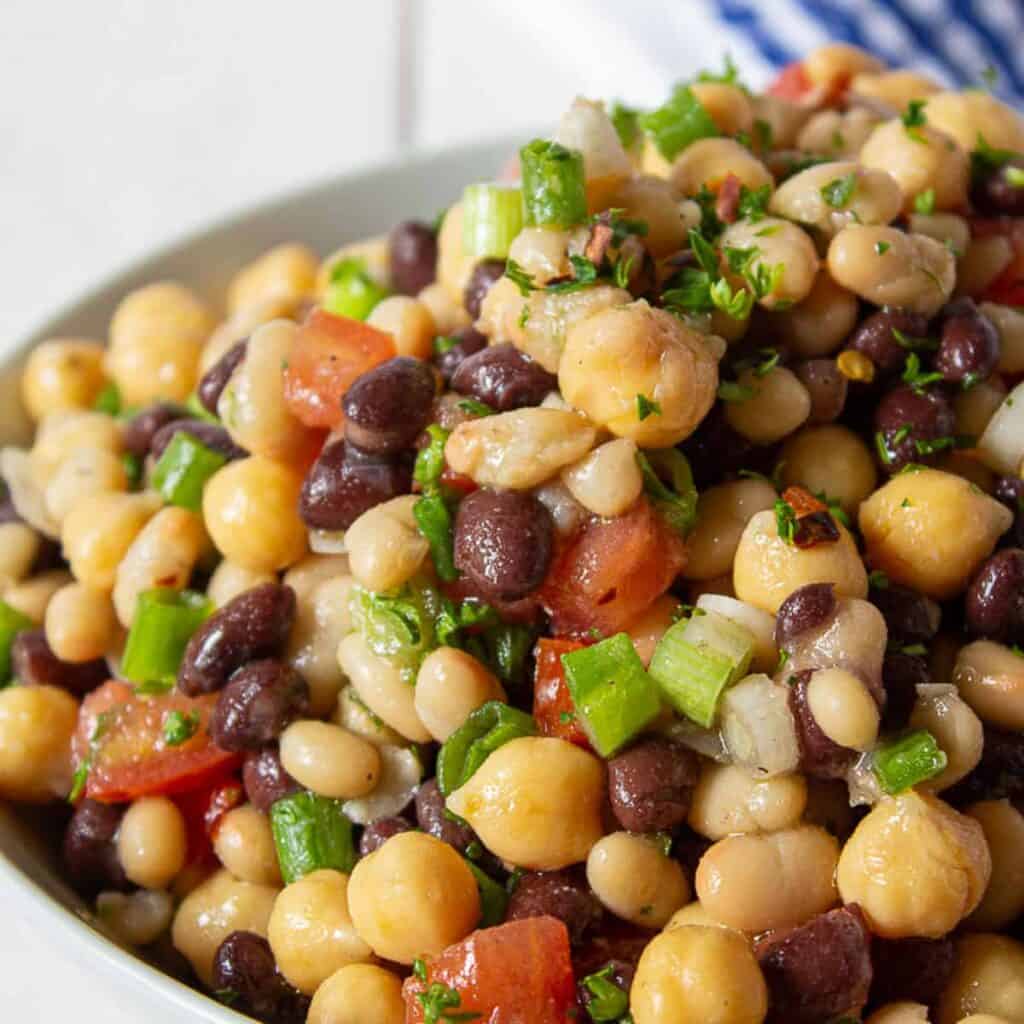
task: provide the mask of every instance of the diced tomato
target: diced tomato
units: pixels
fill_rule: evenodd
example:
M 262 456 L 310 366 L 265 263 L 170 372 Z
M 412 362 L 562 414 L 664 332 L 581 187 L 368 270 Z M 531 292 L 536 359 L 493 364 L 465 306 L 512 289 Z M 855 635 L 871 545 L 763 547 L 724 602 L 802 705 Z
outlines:
M 392 336 L 360 321 L 333 315 L 318 307 L 314 309 L 298 332 L 284 375 L 286 401 L 292 413 L 303 423 L 312 427 L 334 428 L 343 422 L 341 399 L 355 379 L 370 369 L 396 355 Z
M 441 482 L 442 486 L 449 488 L 462 496 L 467 495 L 478 489 L 478 485 L 468 476 L 457 472 L 446 466 L 441 475 Z
M 185 819 L 188 841 L 188 864 L 199 863 L 209 860 L 213 852 L 212 842 L 222 819 L 228 811 L 244 802 L 244 788 L 236 773 L 232 770 L 201 789 L 176 795 L 173 799 Z
M 477 1014 L 481 1024 L 569 1024 L 576 1004 L 575 983 L 571 962 L 568 932 L 565 925 L 553 916 L 522 919 L 472 933 L 466 940 L 449 947 L 428 964 L 426 984 L 414 975 L 405 980 L 402 991 L 406 1002 L 406 1024 L 422 1024 L 425 1018 L 424 1007 L 418 997 L 432 984 L 439 983 L 458 993 L 459 1006 L 447 1008 L 447 1014 Z
M 798 60 L 785 66 L 767 90 L 768 94 L 787 100 L 798 101 L 813 89 L 813 84 L 806 73 L 803 63 Z
M 87 696 L 81 706 L 73 750 L 76 766 L 88 756 L 90 764 L 85 792 L 88 797 L 103 802 L 123 802 L 150 794 L 179 794 L 208 787 L 241 763 L 241 755 L 224 751 L 214 744 L 207 731 L 209 718 L 216 703 L 216 694 L 192 699 L 173 691 L 163 696 L 138 697 L 131 687 L 121 682 L 109 681 Z M 187 717 L 198 714 L 197 728 L 189 739 L 175 746 L 168 745 L 164 736 L 164 724 L 167 714 L 176 711 Z
M 535 647 L 535 669 L 533 715 L 541 734 L 566 740 L 579 746 L 590 749 L 590 745 L 584 731 L 575 716 L 575 706 L 570 694 L 561 661 L 561 655 L 585 646 L 582 642 L 573 640 L 541 638 Z
M 680 535 L 670 528 L 645 499 L 641 499 L 628 513 L 616 519 L 594 519 L 557 557 L 541 589 L 541 599 L 552 619 L 555 635 L 583 635 L 595 629 L 607 637 L 619 632 L 667 590 L 686 562 L 686 547 Z

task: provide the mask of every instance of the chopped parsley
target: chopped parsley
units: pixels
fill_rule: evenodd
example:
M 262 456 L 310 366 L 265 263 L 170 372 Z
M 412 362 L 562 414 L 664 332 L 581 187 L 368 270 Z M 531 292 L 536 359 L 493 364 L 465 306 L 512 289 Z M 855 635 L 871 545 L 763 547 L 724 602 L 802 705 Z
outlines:
M 459 343 L 459 339 L 453 336 L 443 336 L 434 337 L 433 346 L 434 354 L 439 356 L 448 352 L 452 349 Z
M 98 714 L 92 731 L 88 753 L 81 760 L 73 775 L 71 788 L 67 798 L 69 802 L 73 803 L 77 801 L 84 791 L 87 781 L 98 747 L 99 743 L 109 728 L 112 720 L 112 711 L 105 711 Z
M 756 119 L 753 126 L 754 132 L 754 139 L 757 146 L 761 151 L 768 151 L 772 148 L 773 142 L 773 130 L 772 126 L 769 122 L 762 119 Z
M 737 211 L 739 217 L 755 223 L 766 216 L 771 195 L 771 185 L 767 184 L 759 188 L 751 189 L 744 185 L 741 186 L 740 195 Z
M 852 172 L 840 178 L 836 178 L 822 187 L 820 191 L 823 198 L 831 207 L 839 209 L 847 205 L 855 192 L 857 185 L 857 177 L 856 172 Z
M 939 340 L 930 338 L 911 336 L 904 333 L 897 328 L 893 327 L 891 331 L 893 338 L 900 346 L 909 351 L 922 350 L 933 350 L 939 348 Z
M 643 421 L 652 415 L 662 415 L 662 410 L 660 404 L 652 399 L 648 399 L 644 394 L 637 394 L 636 399 L 638 420 Z
M 615 263 L 613 269 L 613 280 L 617 287 L 624 289 L 628 289 L 632 267 L 634 262 L 634 255 L 630 255 L 626 257 L 620 257 Z
M 439 981 L 428 984 L 426 990 L 417 994 L 417 998 L 424 1011 L 424 1024 L 440 1024 L 441 1021 L 454 1022 L 475 1020 L 480 1018 L 482 1014 L 475 1012 L 457 1012 L 461 1004 L 461 995 L 457 990 Z M 422 983 L 427 984 L 427 972 L 425 963 L 421 960 L 415 960 L 413 967 L 413 973 Z
M 745 402 L 753 398 L 755 394 L 754 390 L 747 386 L 739 384 L 737 381 L 722 381 L 717 390 L 717 397 L 726 402 Z
M 869 586 L 875 589 L 887 589 L 890 584 L 889 578 L 885 572 L 880 570 L 873 570 L 868 577 Z
M 926 123 L 924 108 L 926 101 L 921 99 L 914 99 L 909 102 L 906 110 L 901 119 L 907 135 L 915 141 L 924 143 L 925 139 L 920 130 Z
M 914 209 L 916 213 L 924 215 L 932 215 L 935 211 L 936 196 L 934 188 L 928 188 L 916 196 L 914 200 Z
M 474 398 L 463 398 L 457 402 L 457 408 L 475 417 L 483 417 L 495 414 L 495 410 L 487 404 Z
M 765 377 L 778 366 L 781 356 L 780 352 L 773 348 L 761 349 L 761 353 L 765 358 L 753 368 L 753 372 L 756 377 L 761 378 Z
M 774 504 L 774 510 L 778 535 L 786 544 L 794 545 L 797 526 L 797 517 L 793 506 L 782 498 L 777 498 Z
M 183 745 L 194 736 L 200 725 L 200 714 L 197 709 L 186 713 L 179 710 L 172 710 L 165 715 L 163 722 L 163 737 L 166 744 L 171 747 Z
M 994 148 L 988 144 L 983 135 L 979 132 L 977 139 L 977 145 L 971 154 L 971 167 L 972 177 L 982 177 L 1005 166 L 1020 157 L 1020 153 L 1010 150 Z
M 611 963 L 603 968 L 583 978 L 580 984 L 589 997 L 586 1001 L 586 1008 L 591 1020 L 597 1024 L 619 1021 L 627 1015 L 629 1008 L 629 997 L 627 992 L 612 980 L 614 968 Z
M 916 352 L 909 352 L 902 376 L 903 382 L 910 386 L 914 391 L 920 393 L 929 385 L 942 380 L 942 374 L 936 371 L 932 372 L 927 372 L 922 369 L 920 359 Z
M 875 243 L 875 252 L 879 255 L 884 255 L 891 247 L 890 243 L 881 240 Z
M 703 83 L 716 83 L 742 86 L 739 80 L 739 71 L 730 54 L 726 53 L 724 57 L 724 68 L 722 72 L 713 72 L 705 69 L 700 71 L 695 81 Z
M 533 291 L 538 289 L 532 278 L 518 262 L 509 257 L 506 264 L 505 276 L 509 278 L 518 288 L 522 296 L 526 297 Z

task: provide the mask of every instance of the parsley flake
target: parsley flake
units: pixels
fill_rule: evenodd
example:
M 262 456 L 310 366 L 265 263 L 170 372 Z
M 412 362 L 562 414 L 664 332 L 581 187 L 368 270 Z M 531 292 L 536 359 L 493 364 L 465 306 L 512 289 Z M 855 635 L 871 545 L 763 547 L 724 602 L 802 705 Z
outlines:
M 915 391 L 919 393 L 929 385 L 942 380 L 942 374 L 938 372 L 927 372 L 922 369 L 920 359 L 916 352 L 912 352 L 908 355 L 902 377 L 903 382 L 907 384 Z
M 638 420 L 643 421 L 652 415 L 662 415 L 662 410 L 660 404 L 652 399 L 648 399 L 644 394 L 637 394 L 636 399 Z
M 857 177 L 856 172 L 852 172 L 840 178 L 835 179 L 823 186 L 820 191 L 823 198 L 831 207 L 839 209 L 845 207 L 853 196 L 857 186 Z
M 778 535 L 786 544 L 794 545 L 797 526 L 797 517 L 793 506 L 782 498 L 777 498 L 774 504 L 774 510 Z
M 925 138 L 919 129 L 926 124 L 926 118 L 924 112 L 925 100 L 915 99 L 909 102 L 906 110 L 901 119 L 906 131 L 907 135 L 915 141 L 925 143 Z
M 868 577 L 869 586 L 875 589 L 887 589 L 890 584 L 889 578 L 885 572 L 881 570 L 873 570 Z
M 745 402 L 754 397 L 755 393 L 753 389 L 747 386 L 739 384 L 737 381 L 722 381 L 717 390 L 717 397 L 726 402 Z
M 891 247 L 890 243 L 881 240 L 875 243 L 875 252 L 879 255 L 884 255 Z
M 924 215 L 932 215 L 935 211 L 936 196 L 934 188 L 928 188 L 917 195 L 914 200 L 914 209 L 916 213 Z
M 200 723 L 200 715 L 198 710 L 194 710 L 187 713 L 177 710 L 171 710 L 163 719 L 163 737 L 166 744 L 171 747 L 182 745 L 192 738 L 198 730 Z

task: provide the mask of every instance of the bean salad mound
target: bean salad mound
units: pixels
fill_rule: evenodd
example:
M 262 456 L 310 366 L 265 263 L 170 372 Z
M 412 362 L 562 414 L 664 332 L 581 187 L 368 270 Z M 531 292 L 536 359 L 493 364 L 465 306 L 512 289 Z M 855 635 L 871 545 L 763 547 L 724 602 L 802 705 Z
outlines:
M 221 315 L 183 284 L 156 282 L 123 297 L 105 341 L 59 337 L 37 346 L 22 370 L 22 401 L 36 428 L 32 446 L 0 449 L 0 798 L 46 806 L 63 832 L 63 869 L 113 940 L 265 1024 L 852 1024 L 1024 1024 L 1024 119 L 981 87 L 956 93 L 846 45 L 826 45 L 786 69 L 763 94 L 749 91 L 732 63 L 677 85 L 662 107 L 643 111 L 577 98 L 550 137 L 529 141 L 495 181 L 470 184 L 434 222 L 411 221 L 321 259 L 301 243 L 280 244 L 237 271 Z

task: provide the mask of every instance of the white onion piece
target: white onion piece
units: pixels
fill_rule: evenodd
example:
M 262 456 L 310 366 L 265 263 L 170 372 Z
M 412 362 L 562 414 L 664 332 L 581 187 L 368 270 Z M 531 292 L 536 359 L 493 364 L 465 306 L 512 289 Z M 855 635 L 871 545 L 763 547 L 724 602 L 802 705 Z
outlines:
M 1024 382 L 1020 382 L 996 410 L 978 442 L 978 448 L 986 465 L 995 472 L 1004 475 L 1015 476 L 1020 472 L 1024 458 Z
M 852 807 L 875 804 L 882 798 L 882 791 L 873 767 L 873 758 L 871 753 L 864 753 L 854 761 L 848 770 L 846 778 L 849 794 L 849 802 Z
M 754 648 L 751 666 L 754 671 L 773 673 L 778 663 L 778 651 L 774 640 L 775 616 L 748 603 L 720 594 L 704 593 L 697 599 L 696 607 L 706 611 L 713 611 L 746 629 L 754 639 Z
M 42 491 L 36 483 L 32 472 L 29 454 L 25 449 L 7 447 L 0 450 L 0 473 L 9 488 L 11 499 L 18 514 L 25 522 L 50 539 L 60 540 L 60 527 L 47 512 Z
M 721 702 L 721 730 L 726 747 L 734 763 L 761 777 L 772 776 L 796 770 L 799 762 L 799 750 L 794 720 L 788 705 L 789 689 L 763 674 L 753 674 L 742 679 L 726 692 Z
M 413 799 L 423 775 L 423 766 L 415 750 L 411 748 L 390 746 L 379 746 L 378 750 L 381 760 L 381 771 L 376 788 L 367 796 L 346 801 L 342 806 L 343 813 L 355 824 L 366 825 L 380 818 L 400 814 Z
M 730 759 L 720 732 L 716 729 L 705 729 L 688 719 L 682 718 L 673 718 L 670 722 L 658 730 L 665 737 L 681 744 L 710 759 L 720 763 L 727 763 Z
M 552 517 L 556 531 L 563 537 L 573 534 L 589 516 L 587 509 L 574 498 L 566 486 L 556 479 L 535 490 L 535 496 L 548 510 Z
M 957 687 L 950 683 L 928 683 L 926 684 L 917 684 L 915 688 L 918 697 L 924 700 L 933 700 L 938 699 L 959 693 Z
M 556 141 L 569 148 L 582 152 L 585 180 L 591 181 L 628 178 L 632 173 L 632 164 L 622 145 L 617 133 L 602 104 L 577 97 L 562 118 L 554 137 Z
M 308 538 L 310 549 L 314 554 L 336 555 L 348 553 L 345 544 L 345 531 L 330 531 L 318 529 L 308 529 Z

